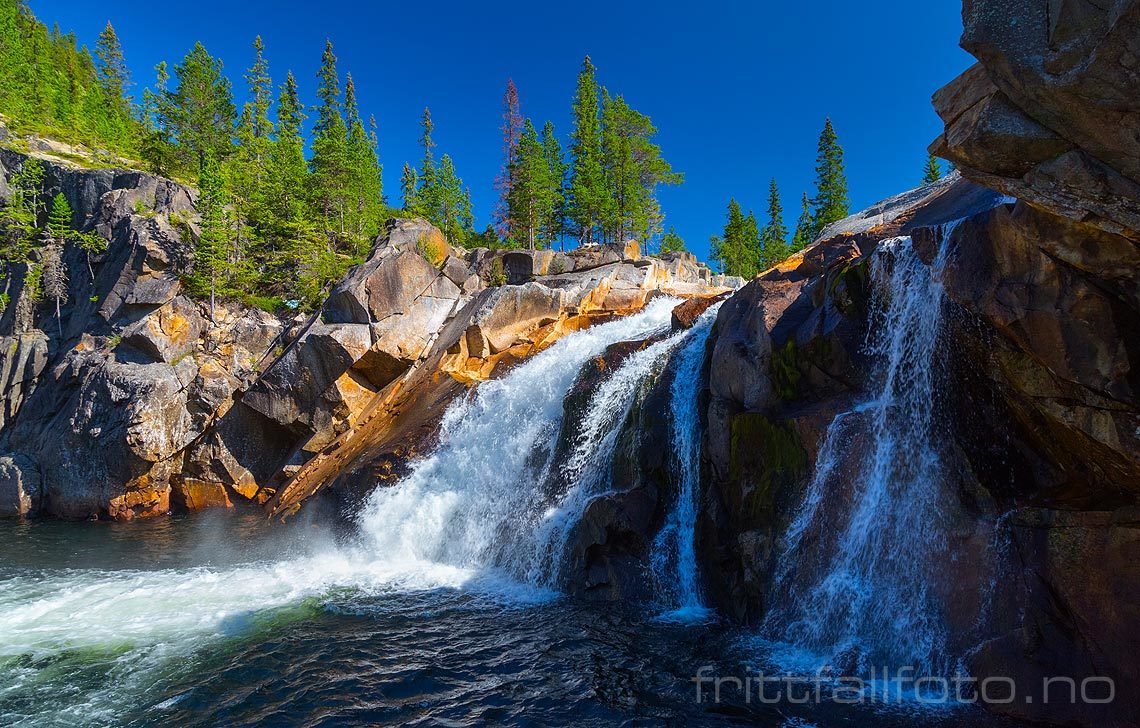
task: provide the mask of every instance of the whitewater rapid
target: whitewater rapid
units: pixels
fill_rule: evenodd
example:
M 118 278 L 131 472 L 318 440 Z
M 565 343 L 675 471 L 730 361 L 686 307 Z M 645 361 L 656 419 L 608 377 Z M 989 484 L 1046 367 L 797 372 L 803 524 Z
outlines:
M 659 600 L 667 607 L 663 619 L 685 622 L 700 622 L 708 619 L 713 612 L 705 604 L 701 593 L 695 544 L 697 514 L 700 495 L 700 468 L 702 435 L 700 411 L 700 397 L 703 380 L 701 373 L 705 360 L 707 343 L 722 304 L 718 302 L 705 311 L 694 325 L 678 355 L 670 391 L 671 437 L 673 468 L 678 486 L 676 501 L 670 510 L 664 525 L 656 538 L 652 565 L 659 589 Z
M 256 627 L 260 616 L 347 589 L 371 595 L 441 589 L 468 589 L 494 595 L 513 604 L 552 599 L 559 541 L 596 486 L 589 470 L 606 457 L 615 422 L 629 404 L 637 380 L 684 338 L 678 334 L 643 350 L 628 364 L 603 382 L 591 410 L 596 434 L 580 442 L 578 489 L 546 495 L 539 486 L 559 432 L 564 398 L 583 364 L 615 343 L 667 333 L 676 299 L 659 298 L 637 314 L 569 335 L 498 380 L 485 383 L 445 413 L 441 446 L 418 464 L 403 482 L 377 490 L 357 518 L 361 537 L 352 545 L 323 545 L 303 557 L 226 566 L 147 570 L 60 569 L 2 579 L 0 593 L 0 698 L 51 689 L 43 698 L 58 720 L 110 721 L 116 710 L 117 694 L 143 690 L 172 665 L 188 660 L 212 642 Z M 114 687 L 95 695 L 59 696 L 58 664 L 78 655 L 101 655 Z
M 923 675 L 948 675 L 954 667 L 947 650 L 945 609 L 930 592 L 948 555 L 948 536 L 940 505 L 948 499 L 934 427 L 939 378 L 936 352 L 943 319 L 943 289 L 940 277 L 954 222 L 940 229 L 940 250 L 931 267 L 922 263 L 909 236 L 882 241 L 871 263 L 877 314 L 867 348 L 877 361 L 877 388 L 864 403 L 834 418 L 822 443 L 813 478 L 782 539 L 769 611 L 762 626 L 763 635 L 789 646 L 790 660 L 811 671 L 823 663 L 862 673 L 877 665 L 911 665 Z

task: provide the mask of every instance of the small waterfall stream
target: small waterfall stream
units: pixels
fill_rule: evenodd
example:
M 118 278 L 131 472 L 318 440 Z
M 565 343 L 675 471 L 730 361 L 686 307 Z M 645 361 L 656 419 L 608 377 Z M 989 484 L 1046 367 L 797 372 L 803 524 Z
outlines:
M 676 299 L 658 299 L 640 314 L 572 334 L 519 366 L 502 379 L 482 383 L 470 398 L 451 407 L 445 415 L 439 447 L 398 484 L 377 490 L 357 519 L 368 549 L 380 560 L 412 568 L 501 569 L 510 577 L 539 587 L 557 584 L 562 545 L 585 505 L 607 487 L 606 477 L 619 426 L 632 401 L 637 386 L 682 338 L 676 334 L 633 354 L 600 384 L 574 437 L 574 449 L 558 479 L 569 485 L 559 493 L 547 493 L 566 395 L 583 365 L 616 342 L 639 339 L 666 332 Z
M 702 383 L 701 372 L 705 357 L 706 345 L 721 304 L 717 303 L 706 311 L 695 324 L 685 345 L 678 354 L 670 394 L 672 419 L 671 440 L 678 491 L 675 502 L 655 543 L 653 567 L 658 586 L 665 592 L 660 596 L 670 610 L 663 618 L 679 621 L 701 621 L 709 616 L 710 610 L 705 607 L 700 590 L 695 543 L 696 527 L 700 490 L 701 433 L 699 404 Z
M 834 418 L 822 444 L 811 483 L 784 536 L 769 611 L 761 631 L 766 637 L 809 653 L 808 661 L 823 659 L 836 669 L 864 673 L 875 666 L 912 666 L 922 675 L 947 675 L 952 670 L 942 606 L 930 591 L 947 556 L 946 530 L 939 508 L 946 496 L 941 462 L 934 433 L 937 374 L 935 352 L 941 327 L 943 292 L 939 277 L 953 223 L 941 229 L 941 248 L 933 266 L 924 265 L 907 237 L 882 242 L 872 262 L 872 276 L 876 285 L 878 314 L 868 346 L 878 361 L 878 390 L 863 404 Z

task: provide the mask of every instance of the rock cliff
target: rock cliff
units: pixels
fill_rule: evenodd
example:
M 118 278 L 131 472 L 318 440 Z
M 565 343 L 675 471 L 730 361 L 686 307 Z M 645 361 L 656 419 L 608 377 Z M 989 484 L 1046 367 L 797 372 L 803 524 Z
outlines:
M 828 424 L 868 396 L 873 369 L 865 345 L 874 287 L 867 265 L 884 239 L 908 234 L 926 264 L 938 263 L 945 296 L 939 359 L 938 448 L 952 497 L 929 517 L 945 522 L 957 557 L 932 587 L 944 609 L 953 647 L 975 677 L 1011 676 L 1021 685 L 1038 685 L 1048 676 L 1112 678 L 1118 688 L 1112 705 L 1016 703 L 991 707 L 1023 718 L 1094 725 L 1130 725 L 1140 706 L 1126 687 L 1139 681 L 1140 572 L 1133 557 L 1140 544 L 1140 277 L 1140 146 L 1140 3 L 1005 2 L 965 0 L 963 44 L 980 62 L 933 97 L 947 128 L 930 150 L 954 162 L 959 172 L 934 185 L 895 197 L 829 228 L 804 254 L 744 285 L 720 309 L 711 350 L 700 545 L 709 589 L 719 608 L 744 620 L 760 620 L 768 610 L 781 539 L 811 477 Z M 855 413 L 848 448 L 867 440 Z
M 463 386 L 495 375 L 571 330 L 638 309 L 659 290 L 685 296 L 720 292 L 725 284 L 693 259 L 641 257 L 636 245 L 620 250 L 602 247 L 572 253 L 467 251 L 452 247 L 435 228 L 421 220 L 393 220 L 379 238 L 367 260 L 347 273 L 314 316 L 272 314 L 235 303 L 222 303 L 212 312 L 181 289 L 197 230 L 194 190 L 138 171 L 85 170 L 47 157 L 45 195 L 62 192 L 74 209 L 74 226 L 96 232 L 110 241 L 106 253 L 91 258 L 69 245 L 64 257 L 71 289 L 56 321 L 54 309 L 31 300 L 18 265 L 6 281 L 10 302 L 0 320 L 0 515 L 40 514 L 68 518 L 131 518 L 270 500 L 277 513 L 293 512 L 303 499 L 354 467 L 384 470 L 395 452 L 406 458 Z M 0 150 L 0 194 L 27 157 Z

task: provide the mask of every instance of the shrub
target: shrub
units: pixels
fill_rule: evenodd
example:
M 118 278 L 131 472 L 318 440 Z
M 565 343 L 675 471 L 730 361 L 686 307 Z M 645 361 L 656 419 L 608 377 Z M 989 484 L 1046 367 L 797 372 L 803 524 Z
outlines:
M 491 286 L 501 286 L 507 284 L 507 274 L 501 257 L 497 257 L 491 262 L 488 278 L 488 284 Z
M 438 266 L 443 263 L 446 258 L 446 252 L 444 244 L 434 236 L 428 235 L 421 235 L 417 241 L 417 248 L 420 254 L 434 266 Z

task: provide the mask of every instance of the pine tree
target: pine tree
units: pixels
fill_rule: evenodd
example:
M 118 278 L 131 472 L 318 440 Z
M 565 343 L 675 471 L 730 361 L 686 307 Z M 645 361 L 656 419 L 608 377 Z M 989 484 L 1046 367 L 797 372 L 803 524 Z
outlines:
M 923 185 L 927 185 L 937 181 L 942 178 L 943 174 L 938 160 L 933 154 L 929 154 L 924 168 Z
M 98 69 L 98 77 L 107 100 L 116 105 L 125 117 L 130 111 L 130 99 L 125 93 L 131 85 L 130 74 L 119 39 L 109 20 L 106 26 L 99 36 L 96 45 L 96 56 L 99 62 Z
M 623 243 L 631 237 L 643 242 L 658 231 L 662 217 L 656 195 L 656 187 L 661 184 L 679 184 L 683 179 L 682 175 L 673 172 L 668 162 L 663 159 L 660 148 L 651 141 L 657 131 L 649 118 L 630 107 L 621 95 L 611 98 L 607 91 L 603 93 L 602 130 L 603 167 L 609 196 L 604 208 L 603 221 L 606 239 L 613 243 Z
M 580 241 L 587 245 L 596 241 L 610 195 L 607 190 L 602 157 L 602 134 L 599 116 L 599 90 L 595 75 L 596 69 L 587 55 L 580 72 L 573 106 L 572 157 L 568 216 Z
M 844 161 L 844 153 L 829 117 L 819 138 L 816 171 L 816 195 L 812 200 L 813 210 L 812 239 L 816 238 L 828 224 L 846 218 L 849 214 L 849 203 Z
M 321 100 L 313 133 L 311 167 L 314 207 L 324 218 L 324 228 L 334 235 L 342 235 L 347 231 L 348 189 L 351 179 L 351 159 L 348 141 L 348 132 L 341 110 L 339 79 L 331 42 L 327 41 L 319 74 L 318 96 Z
M 543 236 L 548 246 L 553 247 L 555 240 L 562 240 L 565 225 L 566 205 L 566 177 L 568 171 L 561 145 L 555 133 L 553 123 L 548 120 L 544 125 L 541 140 L 544 158 L 546 162 L 550 197 L 549 214 L 543 225 Z
M 232 97 L 231 84 L 223 74 L 221 61 L 212 57 L 201 43 L 197 43 L 173 72 L 178 86 L 172 91 L 166 91 L 167 124 L 187 166 L 202 167 L 209 156 L 217 161 L 226 158 L 232 150 L 236 111 Z
M 684 240 L 676 231 L 675 226 L 670 226 L 668 230 L 662 237 L 658 253 L 663 254 L 679 252 L 687 252 L 687 248 Z
M 209 294 L 211 321 L 215 316 L 216 299 L 219 293 L 226 293 L 226 279 L 230 271 L 228 244 L 231 239 L 230 223 L 226 210 L 229 200 L 225 188 L 225 183 L 217 162 L 211 154 L 206 155 L 199 176 L 199 210 L 201 217 L 200 234 L 194 252 L 194 265 L 190 282 L 193 290 L 200 295 Z
M 768 205 L 768 221 L 761 234 L 761 257 L 760 266 L 762 270 L 769 268 L 785 259 L 789 253 L 787 240 L 788 230 L 783 220 L 783 212 L 777 183 L 774 177 L 770 182 Z
M 508 79 L 507 87 L 503 99 L 503 165 L 495 185 L 499 192 L 500 196 L 494 215 L 497 233 L 501 238 L 509 240 L 515 239 L 517 235 L 516 227 L 517 221 L 512 218 L 510 204 L 516 183 L 514 175 L 516 168 L 517 154 L 524 123 L 521 114 L 517 89 L 512 79 Z
M 804 249 L 814 241 L 813 230 L 813 220 L 810 205 L 810 201 L 806 192 L 802 194 L 801 209 L 801 213 L 797 221 L 792 241 L 791 252 L 796 252 Z

